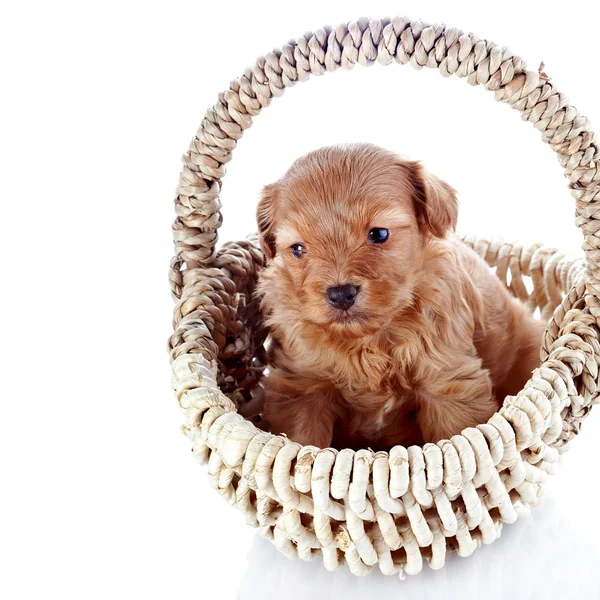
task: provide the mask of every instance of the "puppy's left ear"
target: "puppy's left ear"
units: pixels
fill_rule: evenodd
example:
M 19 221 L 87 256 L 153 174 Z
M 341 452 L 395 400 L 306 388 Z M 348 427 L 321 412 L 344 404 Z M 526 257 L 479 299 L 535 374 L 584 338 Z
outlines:
M 411 162 L 410 167 L 415 196 L 415 206 L 420 225 L 429 231 L 434 237 L 443 238 L 448 232 L 456 230 L 458 216 L 458 205 L 457 192 L 448 184 L 428 171 L 418 162 Z
M 276 252 L 276 241 L 274 231 L 276 209 L 278 202 L 278 189 L 277 182 L 264 187 L 258 204 L 256 213 L 258 228 L 260 245 L 268 260 L 272 260 L 275 256 Z

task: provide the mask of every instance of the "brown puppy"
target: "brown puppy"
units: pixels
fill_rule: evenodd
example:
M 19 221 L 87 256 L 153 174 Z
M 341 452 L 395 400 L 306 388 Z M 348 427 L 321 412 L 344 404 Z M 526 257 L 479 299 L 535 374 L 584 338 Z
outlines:
M 506 395 L 518 393 L 537 364 L 543 327 L 507 291 L 478 256 L 450 236 L 456 225 L 458 205 L 454 189 L 413 162 L 370 144 L 322 148 L 297 160 L 281 180 L 265 188 L 256 213 L 262 246 L 270 264 L 261 273 L 259 289 L 273 338 L 270 375 L 265 379 L 265 415 L 276 432 L 283 432 L 297 442 L 319 446 L 389 448 L 396 444 L 408 445 L 439 441 L 486 420 L 497 410 Z

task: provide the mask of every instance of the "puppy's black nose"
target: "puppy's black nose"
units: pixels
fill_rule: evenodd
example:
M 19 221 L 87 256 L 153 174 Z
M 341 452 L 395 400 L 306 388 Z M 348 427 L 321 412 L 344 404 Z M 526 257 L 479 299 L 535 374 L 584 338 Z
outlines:
M 331 287 L 327 289 L 327 295 L 329 302 L 333 307 L 344 310 L 348 310 L 354 303 L 359 290 L 358 287 L 352 284 L 345 284 L 343 285 Z

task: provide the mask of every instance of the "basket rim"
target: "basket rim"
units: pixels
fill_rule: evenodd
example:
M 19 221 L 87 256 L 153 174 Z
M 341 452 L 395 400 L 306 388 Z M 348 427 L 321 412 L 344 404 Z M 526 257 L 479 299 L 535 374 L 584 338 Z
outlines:
M 585 298 L 585 283 L 583 279 L 585 268 L 581 257 L 562 253 L 555 248 L 539 243 L 520 244 L 498 237 L 484 238 L 458 233 L 456 237 L 464 243 L 477 251 L 482 258 L 502 254 L 505 248 L 517 249 L 519 266 L 523 268 L 523 275 L 530 275 L 532 270 L 549 265 L 551 272 L 542 274 L 544 278 L 558 280 L 564 297 L 560 305 L 552 312 L 541 349 L 547 357 L 536 370 L 543 368 L 553 350 L 552 346 L 557 339 L 565 314 Z M 209 362 L 200 354 L 184 354 L 172 360 L 174 377 L 181 379 L 180 371 L 182 364 L 186 370 L 193 366 L 197 373 L 201 374 L 202 388 L 215 392 L 218 397 L 216 404 L 226 412 L 239 413 L 235 404 L 222 392 L 217 383 L 218 366 L 216 361 Z M 393 448 L 402 448 L 393 453 L 402 452 L 410 447 L 397 445 L 387 450 L 375 451 L 369 448 L 362 450 L 340 449 L 332 447 L 321 448 L 311 445 L 304 446 L 290 439 L 284 434 L 275 434 L 261 430 L 240 414 L 241 418 L 254 427 L 256 434 L 265 434 L 269 436 L 268 441 L 278 437 L 286 443 L 290 443 L 319 452 L 327 450 L 336 453 L 349 450 L 353 453 L 365 451 L 373 456 L 392 455 Z M 531 381 L 514 396 L 507 396 L 501 408 L 486 422 L 466 429 L 471 431 L 496 421 L 496 415 L 502 416 L 503 409 L 511 409 L 513 405 L 511 399 L 516 398 L 526 390 Z M 413 446 L 421 449 L 434 445 L 443 444 L 449 440 L 440 440 L 436 442 Z M 197 267 L 201 271 L 207 271 L 213 276 L 215 267 Z M 178 396 L 181 408 L 188 409 L 188 405 Z M 246 239 L 257 245 L 254 233 Z M 212 447 L 207 438 L 207 446 L 218 452 L 218 445 Z M 226 466 L 236 466 L 225 461 Z M 546 433 L 545 429 L 538 437 Z M 529 450 L 528 446 L 520 450 Z M 464 435 L 463 431 L 456 435 Z M 183 391 L 187 391 L 187 385 Z

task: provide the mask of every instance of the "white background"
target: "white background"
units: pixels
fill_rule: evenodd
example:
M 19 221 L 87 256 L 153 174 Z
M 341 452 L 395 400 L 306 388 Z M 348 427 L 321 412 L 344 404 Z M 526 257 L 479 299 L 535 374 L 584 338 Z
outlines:
M 598 466 L 600 417 L 592 415 L 531 518 L 505 529 L 502 539 L 465 560 L 453 556 L 444 570 L 425 572 L 404 582 L 374 574 L 357 580 L 344 569 L 329 574 L 320 563 L 289 562 L 246 526 L 242 518 L 208 487 L 205 472 L 191 458 L 188 441 L 178 432 L 182 417 L 172 396 L 166 347 L 172 308 L 167 279 L 174 192 L 181 158 L 206 108 L 255 58 L 305 31 L 359 17 L 404 14 L 455 25 L 508 46 L 535 68 L 545 60 L 546 71 L 582 112 L 600 124 L 598 76 L 598 10 L 596 2 L 354 2 L 136 2 L 5 2 L 0 17 L 0 258 L 2 262 L 0 471 L 0 597 L 5 598 L 342 598 L 600 598 L 600 526 Z M 298 155 L 329 142 L 370 141 L 419 159 L 461 191 L 461 230 L 543 242 L 577 253 L 581 236 L 572 223 L 575 208 L 556 160 L 534 129 L 489 94 L 457 79 L 443 80 L 437 73 L 393 65 L 332 74 L 295 87 L 263 113 L 239 145 L 225 181 L 222 239 L 242 238 L 254 229 L 254 209 L 259 188 L 277 178 Z

